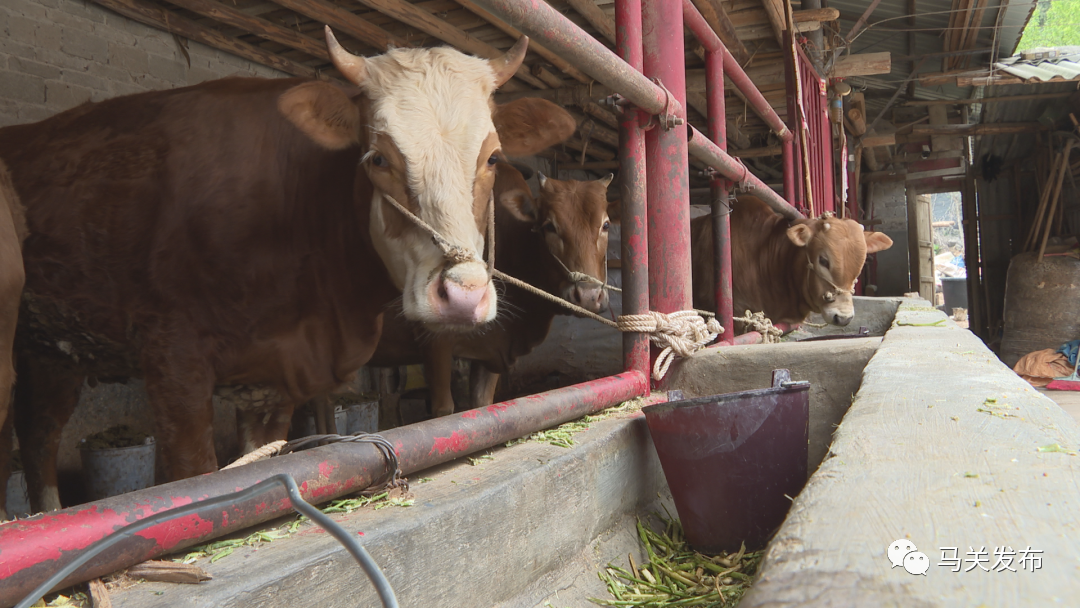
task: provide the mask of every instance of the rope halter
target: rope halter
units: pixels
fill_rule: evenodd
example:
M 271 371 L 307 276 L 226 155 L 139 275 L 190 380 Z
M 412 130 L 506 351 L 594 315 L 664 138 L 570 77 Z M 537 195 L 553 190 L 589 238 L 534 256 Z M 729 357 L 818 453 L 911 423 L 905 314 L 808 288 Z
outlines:
M 666 314 L 653 311 L 637 315 L 622 315 L 618 317 L 617 327 L 620 331 L 649 333 L 650 342 L 662 349 L 653 365 L 653 378 L 658 381 L 665 376 L 676 355 L 682 357 L 689 357 L 719 336 L 724 330 L 714 316 L 709 316 L 707 320 L 699 311 L 687 310 Z
M 846 293 L 851 295 L 855 295 L 854 285 L 858 281 L 856 280 L 851 289 L 843 289 L 839 287 L 829 279 L 822 276 L 821 272 L 817 272 L 817 268 L 810 258 L 809 253 L 806 253 L 808 264 L 807 279 L 812 273 L 833 288 L 821 295 L 825 302 L 830 303 L 834 302 L 836 297 L 842 294 Z

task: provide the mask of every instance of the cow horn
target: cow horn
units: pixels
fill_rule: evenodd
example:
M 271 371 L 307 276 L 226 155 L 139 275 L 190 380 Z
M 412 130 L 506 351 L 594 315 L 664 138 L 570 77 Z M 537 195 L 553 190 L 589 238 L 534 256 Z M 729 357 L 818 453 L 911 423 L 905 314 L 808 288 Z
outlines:
M 351 82 L 356 85 L 361 85 L 367 76 L 366 61 L 363 57 L 354 55 L 345 50 L 336 39 L 328 24 L 325 28 L 326 42 L 331 59 L 335 67 Z
M 506 53 L 499 57 L 488 61 L 494 73 L 496 81 L 496 89 L 508 81 L 514 75 L 526 56 L 529 38 L 523 35 Z

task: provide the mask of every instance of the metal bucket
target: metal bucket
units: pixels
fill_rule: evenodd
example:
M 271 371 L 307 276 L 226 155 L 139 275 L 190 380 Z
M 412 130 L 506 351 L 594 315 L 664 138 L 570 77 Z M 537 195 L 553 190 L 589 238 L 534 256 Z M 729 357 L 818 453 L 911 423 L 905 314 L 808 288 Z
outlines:
M 6 509 L 8 518 L 21 517 L 27 517 L 30 513 L 30 507 L 24 472 L 19 470 L 11 473 L 6 485 Z
M 153 437 L 147 437 L 144 444 L 136 446 L 120 448 L 92 449 L 81 447 L 82 468 L 89 500 L 94 501 L 154 486 L 155 456 L 155 445 Z
M 379 402 L 376 400 L 371 400 L 352 405 L 346 406 L 345 411 L 347 415 L 347 433 L 351 435 L 361 432 L 366 433 L 378 433 L 378 425 Z
M 786 516 L 792 500 L 804 487 L 808 473 L 809 382 L 791 383 L 788 370 L 774 370 L 772 388 L 676 401 L 645 407 L 643 411 L 688 541 L 698 551 L 709 553 L 737 551 L 744 541 L 749 551 L 763 548 Z

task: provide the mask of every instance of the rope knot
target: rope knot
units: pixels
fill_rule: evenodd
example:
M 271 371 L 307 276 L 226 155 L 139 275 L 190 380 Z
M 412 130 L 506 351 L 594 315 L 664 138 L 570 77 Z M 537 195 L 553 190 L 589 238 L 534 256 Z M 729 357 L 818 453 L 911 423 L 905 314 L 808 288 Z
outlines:
M 650 341 L 662 349 L 656 360 L 653 370 L 653 378 L 658 381 L 664 377 L 675 357 L 688 357 L 716 339 L 724 330 L 714 316 L 710 316 L 707 321 L 698 311 L 688 310 L 665 314 L 653 311 L 637 315 L 623 315 L 618 318 L 618 327 L 620 331 L 649 333 Z

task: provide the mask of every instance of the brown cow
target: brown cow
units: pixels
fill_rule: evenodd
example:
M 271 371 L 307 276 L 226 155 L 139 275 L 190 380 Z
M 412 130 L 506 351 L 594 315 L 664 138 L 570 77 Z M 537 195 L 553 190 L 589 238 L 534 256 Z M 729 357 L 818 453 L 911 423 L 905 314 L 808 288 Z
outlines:
M 346 90 L 327 82 L 295 79 L 228 79 L 175 90 L 145 93 L 84 105 L 38 123 L 0 129 L 0 158 L 6 160 L 26 208 L 30 232 L 24 248 L 27 278 L 19 340 L 29 354 L 16 397 L 16 422 L 34 509 L 58 509 L 54 461 L 59 433 L 78 400 L 83 378 L 144 377 L 169 480 L 215 470 L 211 397 L 219 386 L 239 397 L 238 418 L 262 421 L 263 436 L 244 438 L 248 448 L 285 436 L 294 405 L 331 391 L 367 362 L 377 344 L 384 307 L 400 295 L 405 316 L 435 330 L 470 328 L 496 317 L 496 296 L 481 251 L 498 155 L 531 154 L 547 145 L 534 139 L 524 147 L 512 139 L 523 123 L 543 126 L 555 105 L 527 99 L 496 109 L 491 96 L 521 65 L 528 39 L 523 38 L 503 57 L 487 61 L 448 48 L 398 49 L 367 59 L 345 53 L 326 30 L 335 65 L 358 88 Z M 450 256 L 388 202 L 391 197 L 440 232 L 451 249 Z M 543 129 L 566 138 L 572 124 Z
M 534 199 L 522 174 L 508 164 L 499 163 L 495 191 L 503 204 L 496 208 L 496 268 L 598 314 L 608 309 L 608 293 L 597 283 L 569 279 L 568 272 L 580 272 L 606 282 L 609 219 L 606 192 L 613 175 L 596 181 L 561 181 L 540 176 L 540 196 Z M 452 414 L 455 408 L 450 388 L 453 356 L 474 360 L 470 408 L 491 405 L 498 380 L 517 359 L 529 353 L 545 339 L 555 314 L 570 314 L 567 309 L 513 286 L 507 286 L 499 319 L 491 325 L 469 333 L 442 333 L 429 335 L 422 326 L 406 321 L 392 311 L 386 317 L 383 335 L 369 365 L 393 366 L 423 363 L 435 416 Z
M 24 281 L 24 271 L 21 247 L 27 235 L 27 231 L 23 208 L 12 185 L 10 175 L 4 163 L 0 161 L 0 454 L 10 454 L 12 450 L 12 427 L 13 417 L 9 416 L 10 399 L 15 380 L 15 371 L 13 361 L 13 342 L 15 337 L 19 307 Z M 0 456 L 0 522 L 6 519 L 5 501 L 3 494 L 6 490 L 6 482 L 10 474 L 10 459 Z
M 733 299 L 735 315 L 742 315 L 746 310 L 761 311 L 774 322 L 799 323 L 812 312 L 820 313 L 830 323 L 845 327 L 853 317 L 853 289 L 868 254 L 888 249 L 893 242 L 886 234 L 866 232 L 856 221 L 838 218 L 789 220 L 776 213 L 757 197 L 739 196 L 731 211 Z M 696 218 L 692 223 L 693 298 L 695 307 L 715 311 L 715 278 L 713 274 L 713 240 L 712 217 Z

